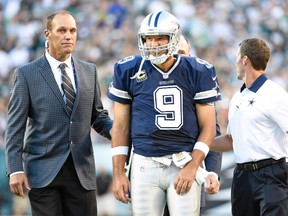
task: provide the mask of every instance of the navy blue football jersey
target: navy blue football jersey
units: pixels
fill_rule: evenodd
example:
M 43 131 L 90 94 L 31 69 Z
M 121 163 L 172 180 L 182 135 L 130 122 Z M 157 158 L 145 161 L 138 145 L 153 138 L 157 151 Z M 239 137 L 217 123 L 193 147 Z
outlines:
M 149 60 L 144 61 L 140 55 L 127 57 L 114 64 L 114 75 L 109 88 L 108 97 L 112 100 L 117 102 L 131 105 L 131 137 L 135 153 L 145 156 L 153 157 L 166 155 L 184 151 L 191 152 L 199 134 L 199 128 L 196 114 L 195 105 L 213 103 L 221 98 L 216 72 L 212 65 L 201 59 L 193 57 L 186 57 L 175 55 L 175 62 L 171 69 L 165 73 L 154 65 Z

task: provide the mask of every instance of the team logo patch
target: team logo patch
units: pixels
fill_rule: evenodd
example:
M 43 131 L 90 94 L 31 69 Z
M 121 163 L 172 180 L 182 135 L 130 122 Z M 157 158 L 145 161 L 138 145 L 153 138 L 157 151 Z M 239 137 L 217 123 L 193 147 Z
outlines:
M 136 78 L 137 82 L 141 82 L 147 79 L 147 75 L 145 70 L 140 71 L 142 72 L 138 72 Z
M 118 64 L 123 64 L 134 59 L 135 58 L 134 54 L 133 56 L 129 56 L 124 58 L 119 61 L 118 60 Z

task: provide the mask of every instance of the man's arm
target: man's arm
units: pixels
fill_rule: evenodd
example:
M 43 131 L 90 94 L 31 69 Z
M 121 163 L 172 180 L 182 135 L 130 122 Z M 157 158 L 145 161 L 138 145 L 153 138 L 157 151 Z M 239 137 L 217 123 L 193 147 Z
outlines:
M 204 148 L 209 150 L 209 146 L 210 146 L 216 134 L 216 130 L 215 126 L 216 124 L 215 115 L 215 111 L 214 106 L 205 104 L 196 104 L 196 109 L 198 121 L 199 128 L 200 132 L 198 137 L 197 142 L 200 143 L 199 147 L 202 146 Z M 178 194 L 184 194 L 189 191 L 195 179 L 197 171 L 200 165 L 203 161 L 206 155 L 202 150 L 195 148 L 192 152 L 192 160 L 187 163 L 180 171 L 174 182 L 174 186 Z
M 122 104 L 114 101 L 114 120 L 112 130 L 112 154 L 113 176 L 113 189 L 114 195 L 116 199 L 124 203 L 129 203 L 130 199 L 127 195 L 129 194 L 130 188 L 130 184 L 128 179 L 125 173 L 125 163 L 128 150 L 130 130 L 130 104 Z M 127 147 L 127 153 L 122 151 Z
M 205 166 L 207 171 L 216 173 L 219 177 L 220 175 L 221 169 L 222 157 L 222 153 L 220 152 L 209 151 L 205 159 Z
M 224 134 L 226 135 L 222 135 L 215 138 L 210 148 L 211 151 L 220 152 L 224 152 L 228 151 L 233 150 L 233 144 L 232 146 L 233 140 L 230 134 Z
M 95 121 L 93 122 L 92 126 L 97 133 L 105 137 L 110 140 L 111 140 L 111 131 L 113 122 L 110 118 L 107 110 L 103 110 L 97 117 Z
M 218 192 L 220 188 L 220 176 L 222 161 L 222 153 L 218 152 L 209 151 L 204 161 L 206 169 L 209 172 L 206 178 L 206 192 L 209 194 L 213 194 L 218 193 Z M 218 122 L 217 116 L 217 112 L 215 110 L 216 126 L 216 136 L 220 136 L 221 134 L 221 129 Z
M 222 160 L 222 153 L 220 152 L 209 151 L 209 152 L 206 157 L 204 163 L 205 161 L 205 166 L 207 171 L 211 172 L 215 172 L 218 176 L 220 176 Z M 221 129 L 218 122 L 217 117 L 217 112 L 215 112 L 216 124 L 216 136 L 220 136 L 221 134 Z
M 97 72 L 96 65 L 94 65 L 95 72 L 96 74 L 95 79 L 95 91 L 93 108 L 91 124 L 92 124 L 92 128 L 99 134 L 105 137 L 110 140 L 111 140 L 111 130 L 113 122 L 110 118 L 108 114 L 108 111 L 103 108 L 103 106 L 101 98 L 101 92 L 100 85 L 98 80 L 98 76 Z
M 209 152 L 205 159 L 205 163 L 206 169 L 208 172 L 208 174 L 206 178 L 206 192 L 209 194 L 213 194 L 218 193 L 218 192 L 220 188 L 220 183 L 219 178 L 221 169 L 222 157 L 222 153 L 209 151 Z
M 230 135 L 220 135 L 214 139 L 213 143 L 210 148 L 210 152 L 209 153 L 205 159 L 205 163 L 207 171 L 214 172 L 216 172 L 218 176 L 220 175 L 222 158 L 222 151 L 227 151 L 232 150 L 232 139 Z M 207 182 L 206 189 L 207 193 L 212 194 L 216 193 L 218 192 L 220 187 L 220 183 L 216 177 L 208 174 L 207 178 L 206 179 L 206 184 Z M 215 150 L 220 152 L 214 152 Z
M 196 104 L 196 108 L 198 121 L 200 132 L 198 137 L 197 142 L 202 142 L 206 144 L 209 148 L 212 144 L 214 138 L 216 134 L 216 122 L 215 111 L 214 106 L 210 105 L 200 104 Z M 201 151 L 194 153 L 194 149 L 192 153 L 192 158 L 196 157 L 197 159 L 198 157 L 200 161 L 199 165 L 201 164 L 204 159 L 206 155 Z M 202 156 L 199 156 L 199 152 L 200 154 Z
M 23 163 L 22 156 L 24 139 L 24 135 L 26 128 L 27 119 L 29 110 L 29 98 L 28 100 L 29 93 L 27 84 L 23 75 L 18 68 L 15 71 L 13 83 L 9 101 L 7 123 L 5 134 L 6 158 L 7 174 L 10 178 L 9 180 L 9 184 L 11 192 L 18 196 L 24 197 L 24 191 L 23 184 L 28 191 L 30 188 L 27 177 L 23 170 Z

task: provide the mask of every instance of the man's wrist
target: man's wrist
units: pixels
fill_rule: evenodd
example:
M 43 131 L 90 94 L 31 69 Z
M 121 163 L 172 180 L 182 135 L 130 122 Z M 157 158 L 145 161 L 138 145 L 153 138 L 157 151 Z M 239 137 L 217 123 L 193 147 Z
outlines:
M 216 173 L 212 171 L 208 172 L 209 175 L 214 175 L 218 180 L 219 182 L 220 180 L 220 178 L 217 173 Z
M 205 158 L 206 157 L 209 151 L 209 147 L 206 143 L 199 141 L 197 141 L 194 146 L 193 150 L 197 150 L 196 149 L 201 151 L 205 154 Z
M 17 171 L 12 173 L 8 176 L 11 177 L 17 174 L 24 173 L 24 171 Z

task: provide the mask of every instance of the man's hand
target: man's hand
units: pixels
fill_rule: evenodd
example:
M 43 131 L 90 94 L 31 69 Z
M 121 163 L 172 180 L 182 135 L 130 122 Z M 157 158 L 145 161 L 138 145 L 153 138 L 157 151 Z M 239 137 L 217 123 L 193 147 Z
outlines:
M 178 174 L 174 182 L 174 187 L 177 193 L 177 194 L 182 195 L 186 194 L 191 188 L 194 181 L 195 180 L 196 172 L 197 171 L 193 165 L 191 166 L 192 162 L 191 164 L 187 163 L 184 168 L 181 169 Z
M 211 195 L 211 194 L 215 194 L 218 193 L 218 192 L 220 188 L 220 183 L 218 179 L 218 175 L 216 173 L 212 172 L 208 172 L 208 174 L 206 178 L 206 192 Z
M 113 190 L 115 198 L 120 201 L 127 204 L 129 202 L 131 202 L 131 198 L 128 196 L 130 191 L 130 182 L 124 172 L 123 174 L 119 175 L 113 177 Z
M 31 190 L 29 185 L 28 180 L 25 174 L 23 173 L 19 173 L 14 175 L 13 175 L 10 177 L 9 184 L 11 192 L 18 196 L 22 197 L 23 198 L 25 197 L 24 192 L 23 185 L 25 185 L 25 187 L 27 190 Z

